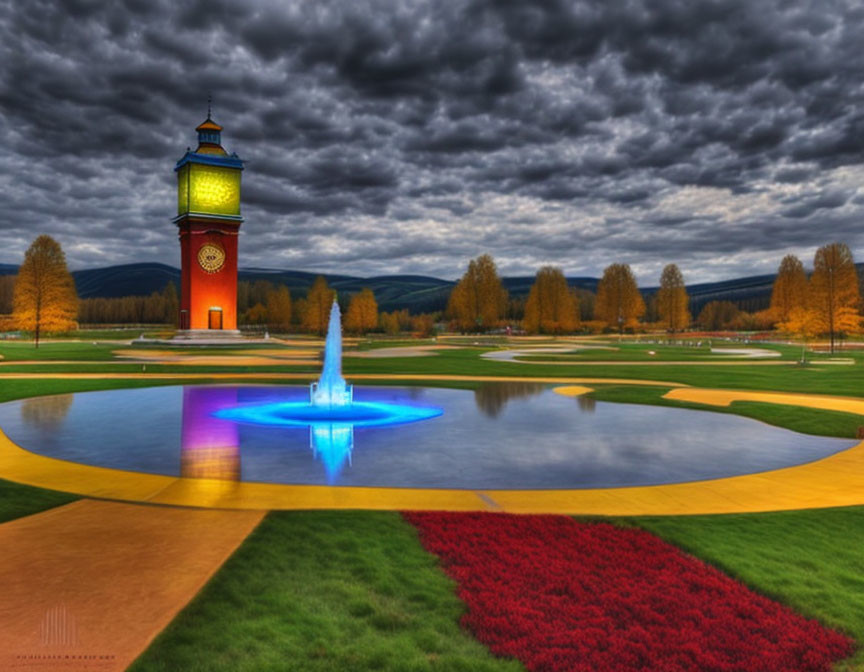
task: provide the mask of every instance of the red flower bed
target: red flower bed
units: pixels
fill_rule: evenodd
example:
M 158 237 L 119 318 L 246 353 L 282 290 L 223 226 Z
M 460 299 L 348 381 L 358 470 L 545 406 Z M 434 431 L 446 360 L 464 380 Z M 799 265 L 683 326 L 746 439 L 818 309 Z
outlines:
M 497 655 L 517 658 L 532 671 L 626 672 L 630 670 L 758 672 L 829 671 L 832 662 L 850 655 L 854 641 L 755 593 L 724 574 L 645 531 L 619 528 L 605 523 L 580 523 L 564 516 L 520 516 L 507 514 L 411 512 L 402 515 L 418 529 L 424 548 L 440 557 L 445 570 L 459 585 L 459 596 L 469 607 L 462 623 Z

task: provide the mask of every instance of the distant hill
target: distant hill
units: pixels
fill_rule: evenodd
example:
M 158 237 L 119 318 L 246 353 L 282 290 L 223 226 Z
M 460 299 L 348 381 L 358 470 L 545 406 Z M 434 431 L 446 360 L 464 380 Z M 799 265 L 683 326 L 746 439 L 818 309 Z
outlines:
M 445 307 L 453 282 L 427 276 L 405 275 L 395 275 L 364 278 L 342 275 L 310 273 L 295 271 L 284 271 L 255 268 L 239 269 L 239 279 L 253 282 L 263 280 L 288 286 L 294 297 L 303 296 L 319 275 L 324 275 L 329 285 L 339 293 L 349 294 L 358 292 L 367 287 L 373 291 L 381 309 L 387 311 L 398 310 L 405 308 L 417 313 L 441 310 Z
M 336 274 L 323 274 L 329 285 L 341 293 L 348 294 L 358 292 L 365 287 L 372 289 L 382 310 L 389 311 L 406 308 L 415 313 L 443 310 L 454 282 L 432 277 L 416 275 L 391 275 L 366 278 Z M 146 295 L 163 290 L 169 282 L 180 283 L 180 269 L 160 263 L 139 263 L 73 271 L 78 295 L 83 298 Z M 775 274 L 746 277 L 717 282 L 688 285 L 687 289 L 691 299 L 691 311 L 696 315 L 708 301 L 729 299 L 750 312 L 768 307 Z M 297 271 L 257 268 L 240 268 L 239 280 L 253 282 L 261 280 L 287 285 L 296 299 L 303 296 L 319 274 Z M 513 297 L 526 296 L 534 280 L 533 276 L 503 278 L 503 284 Z M 571 277 L 567 282 L 573 287 L 596 292 L 598 279 L 589 277 Z M 17 273 L 17 266 L 0 263 L 0 276 Z M 641 289 L 646 296 L 656 292 L 656 286 Z M 859 277 L 864 277 L 864 263 L 857 265 Z
M 84 298 L 98 297 L 107 298 L 142 295 L 148 295 L 156 291 L 160 293 L 168 283 L 173 281 L 179 289 L 180 281 L 180 270 L 171 266 L 157 263 L 137 263 L 76 271 L 72 273 L 79 297 Z

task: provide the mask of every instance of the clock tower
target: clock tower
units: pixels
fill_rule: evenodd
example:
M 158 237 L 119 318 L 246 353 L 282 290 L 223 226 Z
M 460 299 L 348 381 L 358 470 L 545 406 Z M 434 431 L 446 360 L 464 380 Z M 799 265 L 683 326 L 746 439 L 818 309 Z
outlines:
M 238 233 L 243 220 L 240 214 L 240 189 L 243 161 L 234 153 L 229 155 L 221 145 L 221 126 L 212 120 L 208 109 L 208 118 L 197 127 L 198 147 L 193 151 L 189 150 L 176 164 L 178 192 L 178 210 L 174 222 L 178 228 L 181 252 L 180 338 L 240 336 L 237 330 L 237 297 Z

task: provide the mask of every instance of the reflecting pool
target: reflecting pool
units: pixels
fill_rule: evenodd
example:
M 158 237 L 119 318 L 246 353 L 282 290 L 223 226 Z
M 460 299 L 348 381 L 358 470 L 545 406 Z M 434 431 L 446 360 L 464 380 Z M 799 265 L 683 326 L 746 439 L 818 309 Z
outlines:
M 176 386 L 79 393 L 0 404 L 0 427 L 17 445 L 39 454 L 85 464 L 165 475 L 292 484 L 489 489 L 589 488 L 672 483 L 759 472 L 809 462 L 851 447 L 855 441 L 798 434 L 734 415 L 683 409 L 609 403 L 559 396 L 540 384 L 486 384 L 475 390 L 376 387 L 354 388 L 354 400 L 374 409 L 377 404 L 397 404 L 409 414 L 432 408 L 444 410 L 438 417 L 388 427 L 343 421 L 297 425 L 255 421 L 238 410 L 276 408 L 283 403 L 308 403 L 308 388 L 275 386 Z

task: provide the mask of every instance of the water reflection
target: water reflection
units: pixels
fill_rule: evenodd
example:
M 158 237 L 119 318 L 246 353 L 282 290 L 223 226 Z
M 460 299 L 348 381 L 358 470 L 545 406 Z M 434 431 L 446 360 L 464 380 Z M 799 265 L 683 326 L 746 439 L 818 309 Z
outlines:
M 492 382 L 482 384 L 474 391 L 476 406 L 486 417 L 497 418 L 509 400 L 529 398 L 541 394 L 545 388 L 544 384 L 528 382 Z
M 236 408 L 238 404 L 238 388 L 206 387 L 183 387 L 181 443 L 181 476 L 186 478 L 242 481 L 240 441 L 240 426 L 235 421 L 220 418 L 218 411 Z M 320 460 L 324 467 L 328 484 L 334 485 L 346 464 L 350 466 L 354 443 L 354 426 L 350 423 L 317 423 L 309 426 L 309 445 L 314 459 Z
M 576 397 L 578 406 L 581 411 L 587 413 L 594 413 L 596 409 L 596 400 L 592 397 L 583 394 Z
M 204 387 L 183 387 L 181 443 L 181 476 L 188 478 L 241 481 L 241 463 L 239 433 L 238 426 L 232 422 L 213 417 L 213 413 L 227 407 L 236 406 L 238 398 L 238 388 Z
M 346 463 L 350 466 L 354 443 L 354 428 L 352 424 L 328 423 L 310 426 L 310 446 L 316 459 L 320 459 L 324 466 L 328 484 L 332 485 L 336 483 Z
M 41 430 L 54 431 L 61 425 L 66 417 L 74 399 L 74 394 L 37 397 L 26 399 L 21 404 L 20 411 L 22 421 Z

